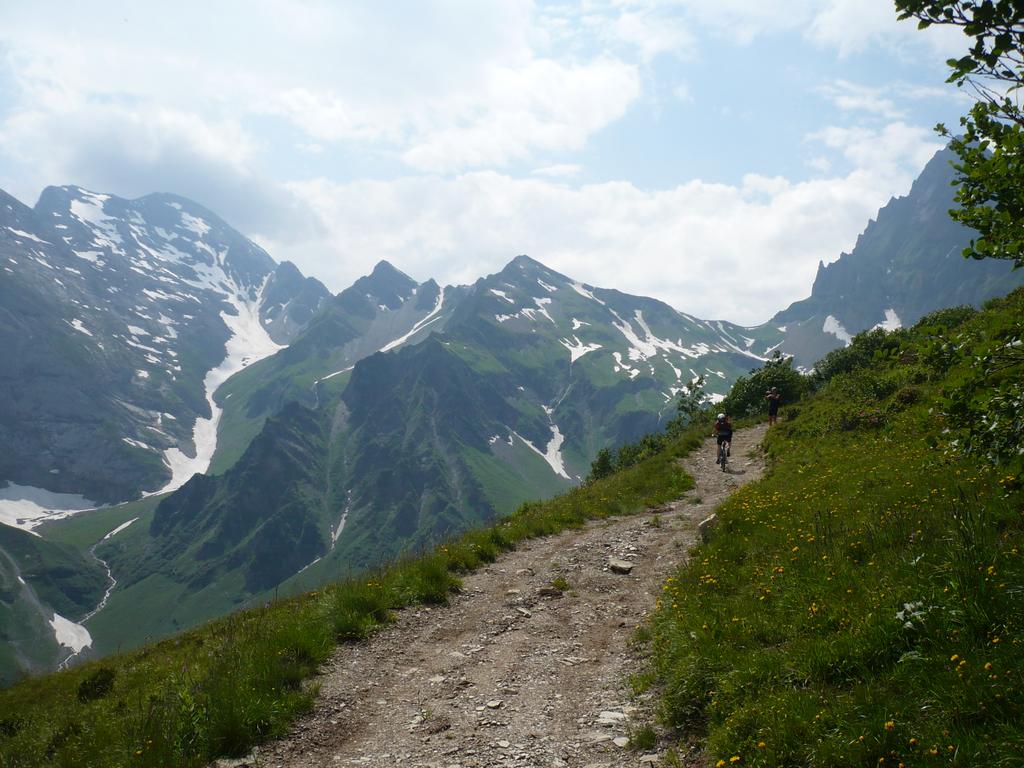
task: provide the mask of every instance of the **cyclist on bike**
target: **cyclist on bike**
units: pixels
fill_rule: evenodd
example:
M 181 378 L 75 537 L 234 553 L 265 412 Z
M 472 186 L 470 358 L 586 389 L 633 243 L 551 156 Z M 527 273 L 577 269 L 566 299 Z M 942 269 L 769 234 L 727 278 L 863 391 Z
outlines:
M 724 413 L 719 413 L 714 424 L 714 435 L 717 439 L 717 446 L 722 446 L 723 442 L 726 446 L 726 456 L 731 455 L 731 444 L 733 429 L 733 425 L 730 417 Z M 717 452 L 720 449 L 716 449 L 716 464 L 720 463 L 720 459 Z

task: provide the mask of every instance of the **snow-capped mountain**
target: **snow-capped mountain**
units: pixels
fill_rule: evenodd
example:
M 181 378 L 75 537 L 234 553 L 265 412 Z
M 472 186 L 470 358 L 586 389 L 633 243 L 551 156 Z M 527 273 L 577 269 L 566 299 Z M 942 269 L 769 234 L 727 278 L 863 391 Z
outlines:
M 5 362 L 0 374 L 5 396 L 0 404 L 0 440 L 16 448 L 0 455 L 0 487 L 0 495 L 29 498 L 44 491 L 76 495 L 82 503 L 118 501 L 179 486 L 195 472 L 207 470 L 220 410 L 211 397 L 217 386 L 242 368 L 279 350 L 302 330 L 330 294 L 321 283 L 300 275 L 292 264 L 277 265 L 269 255 L 209 211 L 186 199 L 160 194 L 127 200 L 74 187 L 49 187 L 33 209 L 4 194 L 0 199 L 0 350 Z
M 1023 279 L 1003 262 L 971 263 L 959 256 L 970 235 L 945 217 L 953 201 L 948 156 L 940 152 L 905 197 L 891 201 L 868 226 L 853 252 L 820 269 L 810 296 L 755 329 L 697 318 L 652 299 L 581 283 L 523 255 L 468 287 L 417 281 L 385 262 L 335 297 L 289 264 L 275 265 L 268 255 L 195 203 L 161 194 L 130 202 L 73 188 L 47 189 L 34 210 L 0 197 L 0 352 L 9 363 L 0 370 L 7 401 L 0 401 L 0 440 L 16 449 L 0 456 L 0 501 L 16 493 L 27 509 L 71 507 L 182 486 L 165 497 L 100 511 L 111 526 L 87 551 L 47 548 L 48 541 L 19 531 L 0 544 L 0 566 L 25 587 L 3 623 L 28 621 L 49 638 L 20 669 L 67 657 L 72 640 L 93 654 L 138 644 L 275 594 L 301 590 L 416 548 L 514 509 L 525 500 L 552 495 L 580 480 L 599 449 L 637 439 L 673 416 L 675 397 L 684 384 L 702 375 L 714 400 L 781 348 L 807 367 L 861 329 L 907 325 L 932 310 L 1006 293 Z M 28 566 L 37 555 L 60 565 L 67 583 L 46 594 Z M 92 613 L 101 588 L 104 611 Z
M 291 345 L 233 377 L 217 394 L 224 407 L 222 438 L 214 464 L 217 475 L 198 475 L 96 551 L 118 575 L 118 589 L 110 599 L 115 613 L 123 610 L 121 599 L 139 600 L 156 589 L 169 609 L 145 619 L 146 634 L 162 634 L 277 590 L 297 589 L 377 562 L 506 513 L 528 499 L 547 496 L 580 481 L 598 449 L 637 438 L 674 414 L 674 395 L 697 375 L 706 377 L 711 391 L 722 396 L 737 376 L 762 363 L 782 338 L 775 328 L 752 329 L 691 317 L 655 300 L 583 284 L 522 255 L 498 272 L 467 286 L 438 286 L 432 279 L 420 284 L 385 262 L 329 302 Z M 116 640 L 101 629 L 96 638 L 100 648 Z

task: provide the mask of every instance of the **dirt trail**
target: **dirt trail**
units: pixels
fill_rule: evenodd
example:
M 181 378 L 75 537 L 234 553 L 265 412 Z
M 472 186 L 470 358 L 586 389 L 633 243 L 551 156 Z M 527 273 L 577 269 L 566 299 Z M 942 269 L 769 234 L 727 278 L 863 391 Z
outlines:
M 697 539 L 696 526 L 738 486 L 760 477 L 764 467 L 758 447 L 766 427 L 737 431 L 728 474 L 717 469 L 713 441 L 683 462 L 698 484 L 685 498 L 644 514 L 591 523 L 585 529 L 531 541 L 464 579 L 464 589 L 447 607 L 410 609 L 399 613 L 395 623 L 364 644 L 340 646 L 320 677 L 322 689 L 314 711 L 299 722 L 288 737 L 265 746 L 247 762 L 221 763 L 276 768 L 324 766 L 417 766 L 439 768 L 482 766 L 612 766 L 648 764 L 654 758 L 623 747 L 631 724 L 650 722 L 654 702 L 642 696 L 632 701 L 626 680 L 643 667 L 628 641 L 653 607 L 657 592 Z M 635 564 L 628 575 L 611 572 L 607 564 L 613 556 Z M 570 584 L 561 597 L 541 592 L 559 575 Z

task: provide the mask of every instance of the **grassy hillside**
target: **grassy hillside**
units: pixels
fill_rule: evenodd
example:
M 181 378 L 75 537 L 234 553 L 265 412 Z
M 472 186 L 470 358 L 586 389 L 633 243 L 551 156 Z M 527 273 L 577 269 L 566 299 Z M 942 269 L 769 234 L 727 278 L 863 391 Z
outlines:
M 833 354 L 818 367 L 818 393 L 788 410 L 766 440 L 771 469 L 769 477 L 738 492 L 719 511 L 720 529 L 665 586 L 652 627 L 655 669 L 663 694 L 663 721 L 681 734 L 704 734 L 715 763 L 755 766 L 1016 766 L 1024 765 L 1024 532 L 1020 471 L 1023 292 L 1019 291 L 977 315 L 956 309 L 931 316 L 909 332 L 861 335 L 853 347 Z M 1015 435 L 1014 445 L 996 449 Z
M 675 461 L 699 443 L 697 432 L 686 432 L 666 441 L 667 448 L 601 481 L 578 488 L 547 502 L 527 504 L 493 527 L 473 532 L 417 558 L 405 560 L 363 577 L 333 584 L 296 598 L 272 602 L 259 609 L 237 613 L 176 637 L 67 671 L 28 680 L 0 693 L 0 767 L 75 766 L 102 768 L 121 766 L 206 766 L 213 757 L 245 754 L 255 743 L 282 733 L 296 715 L 310 708 L 316 688 L 304 684 L 337 643 L 360 639 L 388 620 L 390 611 L 413 603 L 443 603 L 458 584 L 458 574 L 488 562 L 523 539 L 582 525 L 586 520 L 631 513 L 678 497 L 693 485 Z

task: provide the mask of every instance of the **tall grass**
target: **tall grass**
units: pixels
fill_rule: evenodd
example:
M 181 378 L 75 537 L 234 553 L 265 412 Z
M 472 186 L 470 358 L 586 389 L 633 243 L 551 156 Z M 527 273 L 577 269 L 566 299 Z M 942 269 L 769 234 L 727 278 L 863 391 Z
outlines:
M 295 718 L 311 708 L 317 690 L 311 679 L 339 642 L 359 642 L 390 621 L 395 610 L 414 604 L 444 604 L 459 586 L 459 576 L 490 562 L 525 539 L 581 527 L 589 520 L 630 513 L 677 498 L 693 485 L 676 461 L 700 443 L 696 430 L 674 437 L 666 450 L 608 478 L 576 488 L 549 501 L 524 504 L 516 513 L 488 528 L 471 531 L 422 556 L 407 558 L 378 570 L 300 596 L 236 614 L 128 654 L 117 655 L 64 672 L 27 680 L 0 693 L 0 767 L 27 768 L 86 766 L 90 768 L 205 766 L 215 757 L 245 755 L 256 744 L 284 733 Z

